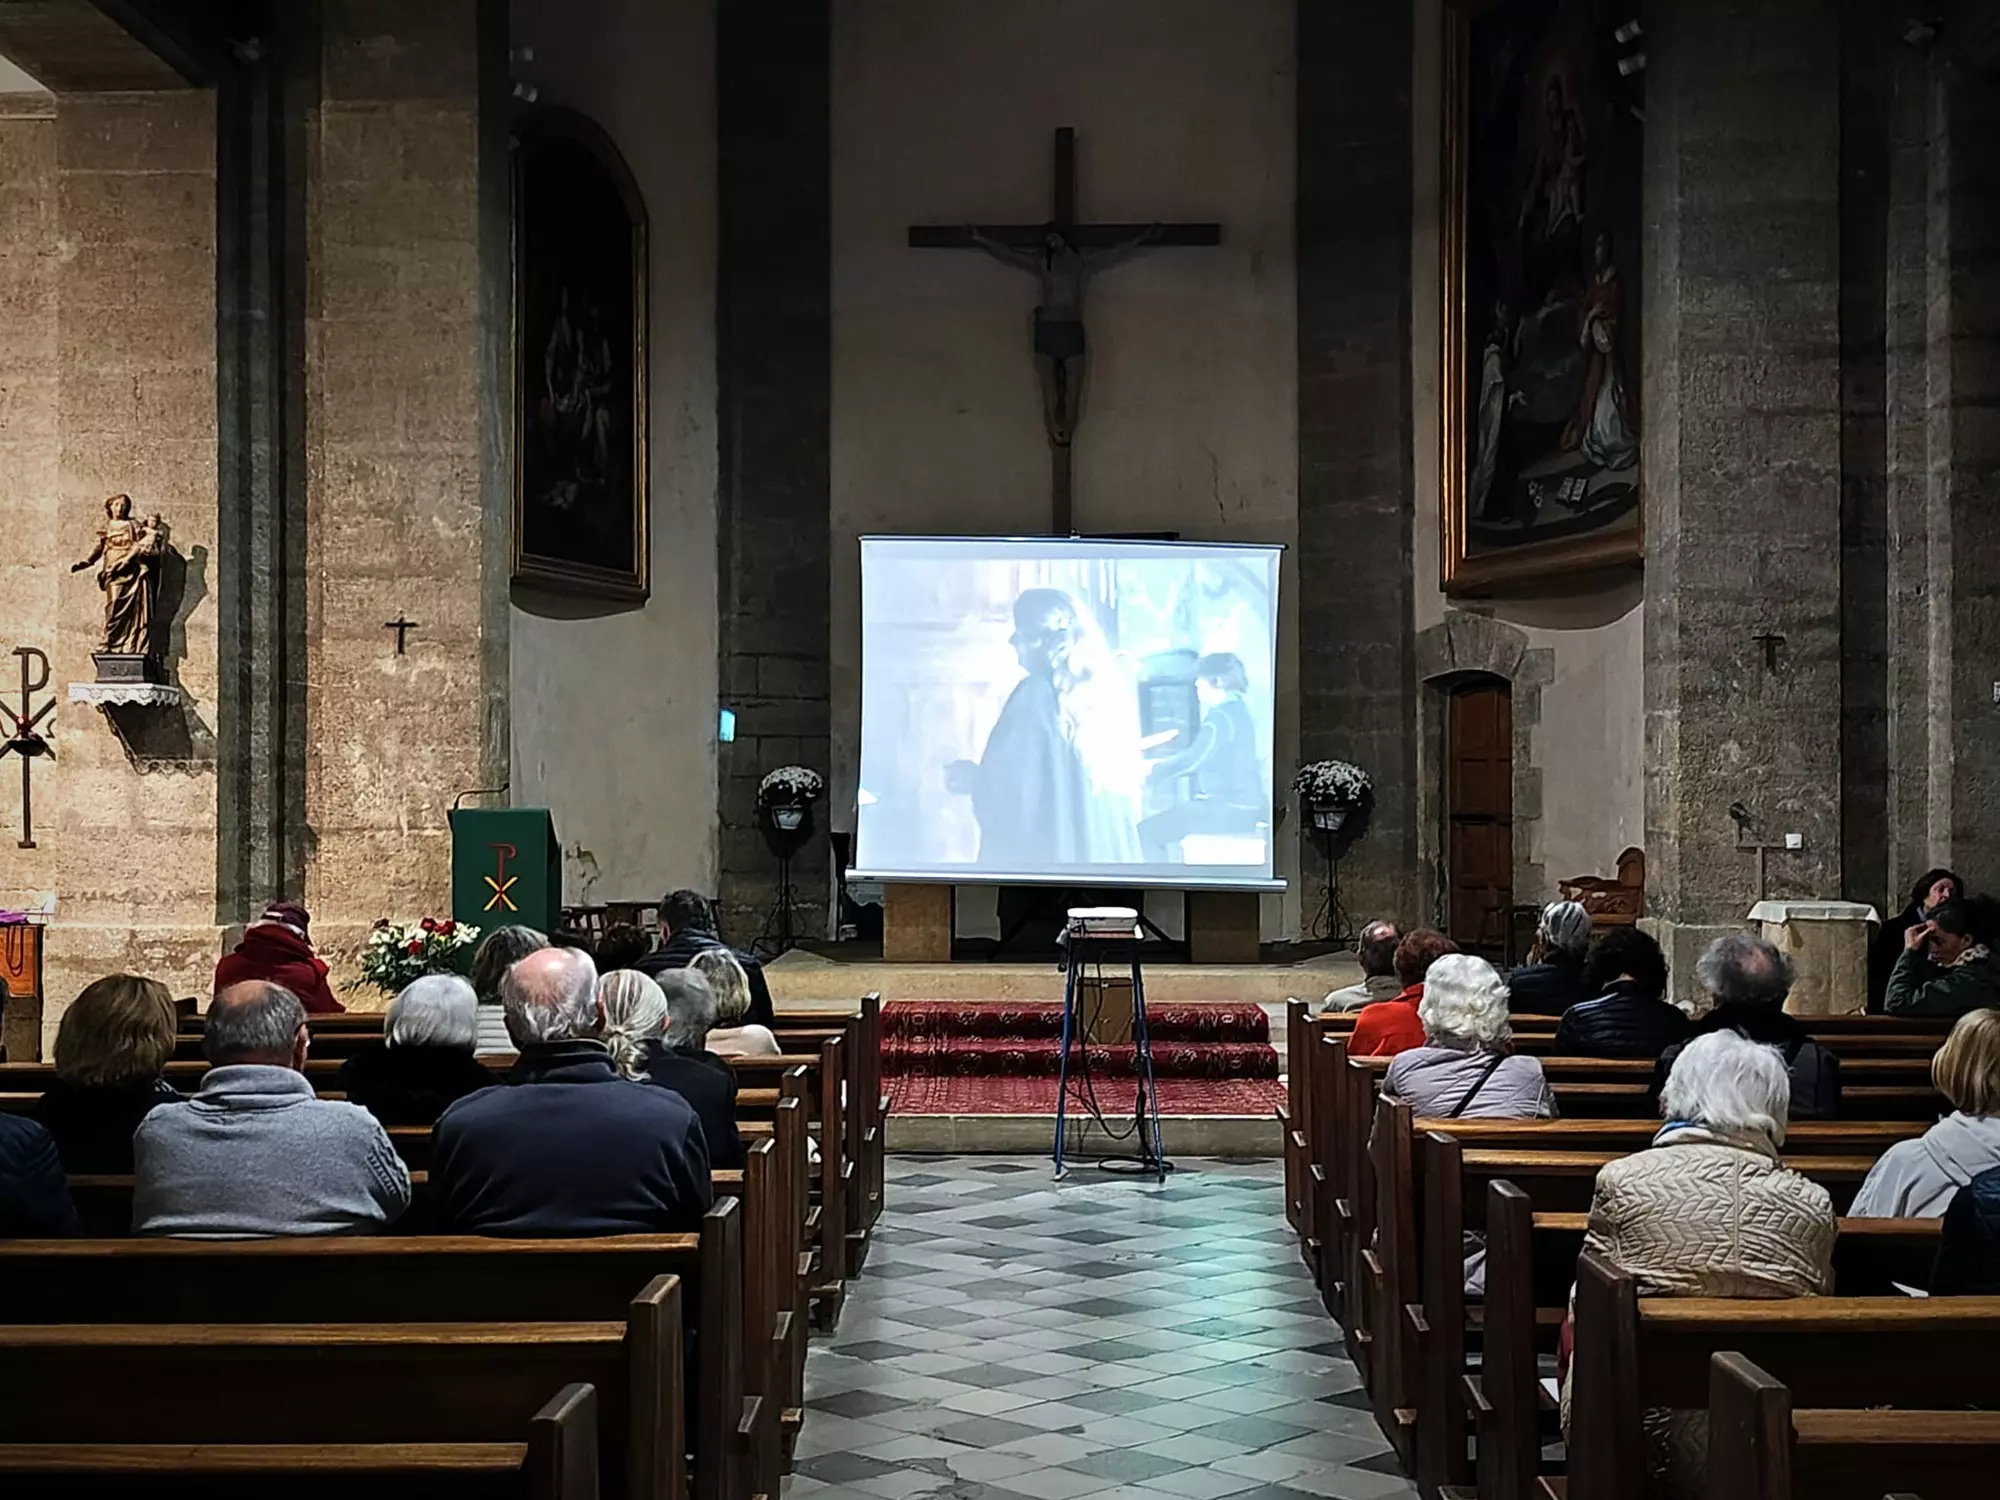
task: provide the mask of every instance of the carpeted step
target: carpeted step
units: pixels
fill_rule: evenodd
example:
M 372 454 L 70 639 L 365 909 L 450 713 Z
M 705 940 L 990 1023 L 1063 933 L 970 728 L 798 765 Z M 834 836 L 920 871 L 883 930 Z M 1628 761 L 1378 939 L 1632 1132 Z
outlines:
M 884 1039 L 882 1068 L 886 1076 L 1054 1076 L 1059 1072 L 1060 1048 L 1055 1038 L 1027 1040 L 953 1037 L 949 1039 Z M 1268 1043 L 1154 1041 L 1151 1047 L 1156 1078 L 1276 1078 L 1279 1074 L 1277 1053 Z M 1091 1045 L 1086 1053 L 1089 1067 L 1108 1076 L 1131 1076 L 1136 1066 L 1136 1049 L 1132 1044 Z M 1070 1067 L 1074 1073 L 1085 1065 L 1085 1049 L 1073 1042 Z
M 896 1001 L 883 1005 L 882 1022 L 885 1046 L 899 1038 L 926 1041 L 985 1039 L 1023 1042 L 1042 1039 L 1053 1043 L 1061 1034 L 1063 1007 L 1056 1002 Z M 1149 1030 L 1156 1046 L 1165 1042 L 1236 1043 L 1269 1043 L 1269 1018 L 1261 1006 L 1251 1003 L 1203 1004 L 1148 1005 Z
M 1056 1077 L 973 1077 L 917 1075 L 887 1080 L 895 1115 L 1054 1115 L 1056 1102 Z M 1159 1079 L 1159 1108 L 1162 1116 L 1237 1115 L 1265 1118 L 1285 1099 L 1281 1085 L 1268 1079 Z M 1115 1125 L 1129 1120 L 1134 1102 L 1132 1081 L 1101 1081 L 1095 1092 L 1100 1106 Z M 1070 1109 L 1078 1117 L 1085 1113 L 1084 1106 L 1073 1098 Z

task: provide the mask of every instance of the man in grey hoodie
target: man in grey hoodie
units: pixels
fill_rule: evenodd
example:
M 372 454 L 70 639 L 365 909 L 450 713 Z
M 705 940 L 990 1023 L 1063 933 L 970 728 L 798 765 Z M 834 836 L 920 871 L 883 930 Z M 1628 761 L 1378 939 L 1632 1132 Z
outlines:
M 408 1171 L 375 1117 L 355 1105 L 318 1099 L 303 1071 L 309 1041 L 306 1012 L 297 996 L 275 983 L 255 979 L 230 986 L 215 996 L 205 1017 L 204 1050 L 212 1066 L 192 1099 L 152 1110 L 135 1133 L 134 1233 L 215 1239 L 367 1232 L 391 1223 L 408 1206 L 412 1190 Z

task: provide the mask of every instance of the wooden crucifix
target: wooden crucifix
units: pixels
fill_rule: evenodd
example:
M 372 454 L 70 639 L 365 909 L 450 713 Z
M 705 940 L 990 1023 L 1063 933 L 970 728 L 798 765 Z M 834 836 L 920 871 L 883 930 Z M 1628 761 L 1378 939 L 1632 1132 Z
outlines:
M 1052 213 L 1047 223 L 910 227 L 907 243 L 915 249 L 977 249 L 1036 278 L 1040 298 L 1034 314 L 1032 349 L 1040 381 L 1045 428 L 1051 451 L 1053 531 L 1064 536 L 1073 531 L 1072 445 L 1081 416 L 1086 357 L 1083 309 L 1086 281 L 1095 272 L 1150 247 L 1211 247 L 1221 243 L 1221 225 L 1213 223 L 1097 224 L 1076 222 L 1075 129 L 1063 126 L 1055 131 Z

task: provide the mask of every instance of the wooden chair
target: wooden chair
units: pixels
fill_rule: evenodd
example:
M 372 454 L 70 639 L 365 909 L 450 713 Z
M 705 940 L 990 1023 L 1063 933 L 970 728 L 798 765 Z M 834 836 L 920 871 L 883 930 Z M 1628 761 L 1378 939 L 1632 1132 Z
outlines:
M 1615 879 L 1583 874 L 1558 883 L 1563 899 L 1582 903 L 1597 927 L 1634 925 L 1644 913 L 1645 861 L 1643 850 L 1629 846 L 1617 858 Z
M 598 1413 L 596 1389 L 586 1382 L 566 1385 L 530 1418 L 522 1442 L 250 1444 L 21 1443 L 0 1445 L 0 1486 L 12 1500 L 135 1500 L 185 1489 L 216 1497 L 284 1495 L 290 1500 L 347 1500 L 359 1490 L 374 1500 L 486 1500 L 599 1500 Z

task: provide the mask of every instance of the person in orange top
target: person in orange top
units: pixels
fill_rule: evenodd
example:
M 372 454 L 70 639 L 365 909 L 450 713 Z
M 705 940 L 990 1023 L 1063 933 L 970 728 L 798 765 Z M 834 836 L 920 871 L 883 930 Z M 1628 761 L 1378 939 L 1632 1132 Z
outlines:
M 1426 1034 L 1417 1010 L 1424 993 L 1424 977 L 1438 957 L 1459 951 L 1451 939 L 1432 929 L 1419 927 L 1402 938 L 1395 951 L 1393 967 L 1404 988 L 1394 998 L 1365 1007 L 1357 1017 L 1348 1045 L 1349 1056 L 1388 1056 L 1426 1045 Z

